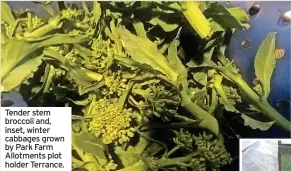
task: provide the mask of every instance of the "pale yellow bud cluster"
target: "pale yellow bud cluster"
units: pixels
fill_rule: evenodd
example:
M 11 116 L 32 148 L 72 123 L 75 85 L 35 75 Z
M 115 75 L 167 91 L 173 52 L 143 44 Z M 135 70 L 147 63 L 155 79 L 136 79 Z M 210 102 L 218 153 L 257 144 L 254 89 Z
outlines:
M 131 124 L 132 120 L 136 118 L 136 113 L 130 109 L 123 109 L 121 112 L 118 107 L 118 99 L 110 99 L 112 100 L 105 99 L 101 99 L 93 104 L 92 110 L 90 113 L 90 117 L 92 117 L 92 121 L 90 122 L 89 131 L 90 131 L 94 132 L 97 137 L 102 137 L 102 140 L 104 144 L 108 144 L 112 143 L 121 144 L 125 142 L 128 142 L 130 138 L 134 136 L 135 128 L 131 127 Z
M 117 166 L 117 164 L 115 164 L 113 160 L 110 160 L 104 167 L 105 170 L 108 171 L 116 170 Z
M 82 12 L 81 11 L 76 9 L 68 8 L 69 9 L 62 10 L 61 13 L 63 18 L 69 19 L 80 16 L 81 14 L 82 16 Z
M 108 40 L 104 40 L 102 37 L 98 37 L 97 39 L 93 39 L 90 43 L 92 51 L 93 58 L 92 58 L 91 62 L 102 71 L 107 67 L 107 64 L 109 59 L 108 57 L 113 55 L 114 47 L 113 49 L 112 44 L 108 38 Z
M 103 40 L 100 38 L 96 39 L 95 39 L 92 44 L 93 56 L 96 58 L 100 58 L 102 56 L 107 55 L 107 52 L 110 47 L 110 40 Z
M 127 87 L 126 81 L 127 81 L 126 79 L 122 79 L 120 75 L 112 75 L 114 76 L 105 77 L 105 84 L 108 88 L 109 89 L 108 92 L 106 92 L 107 95 L 111 95 L 115 93 L 119 96 L 121 96 L 123 92 Z
M 29 18 L 31 17 L 31 21 L 30 19 L 28 19 L 27 24 L 28 28 L 32 29 L 29 31 L 32 31 L 38 28 L 44 24 L 44 23 L 41 19 L 41 18 L 35 15 L 30 15 L 32 14 L 28 13 Z

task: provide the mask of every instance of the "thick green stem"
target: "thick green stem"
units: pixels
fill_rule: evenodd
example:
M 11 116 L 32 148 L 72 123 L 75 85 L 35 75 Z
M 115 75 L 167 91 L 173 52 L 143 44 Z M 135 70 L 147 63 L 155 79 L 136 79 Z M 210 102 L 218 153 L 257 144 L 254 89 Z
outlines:
M 182 106 L 186 109 L 195 117 L 202 120 L 202 121 L 199 125 L 202 127 L 207 129 L 211 131 L 216 135 L 220 134 L 219 133 L 219 126 L 217 121 L 216 118 L 211 115 L 205 111 L 200 107 L 198 105 L 191 101 L 191 98 L 185 90 L 179 91 L 182 98 Z
M 161 158 L 159 161 L 158 166 L 158 168 L 167 167 L 167 166 L 180 165 L 181 163 L 188 162 L 195 156 L 198 154 L 194 153 L 191 153 L 193 154 L 190 154 L 184 157 L 178 157 L 170 159 Z
M 261 100 L 261 99 L 247 84 L 240 76 L 240 79 L 237 79 L 237 83 L 240 88 L 248 98 L 253 104 L 256 107 L 260 110 L 271 119 L 273 120 L 280 126 L 287 131 L 290 132 L 291 125 L 289 121 L 285 118 L 270 105 L 267 101 L 268 100 Z
M 217 69 L 228 77 L 235 82 L 243 93 L 252 103 L 257 108 L 271 119 L 273 120 L 280 126 L 287 131 L 290 132 L 291 125 L 289 121 L 285 118 L 270 105 L 267 101 L 268 100 L 262 100 L 248 85 L 239 74 L 233 73 L 228 70 L 224 67 L 216 66 L 215 68 Z
M 216 89 L 212 89 L 211 100 L 211 105 L 208 111 L 208 113 L 213 115 L 214 112 L 218 103 L 218 99 L 217 94 L 215 90 Z
M 167 154 L 167 158 L 168 157 L 170 156 L 178 150 L 180 149 L 180 146 L 176 146 L 170 150 Z

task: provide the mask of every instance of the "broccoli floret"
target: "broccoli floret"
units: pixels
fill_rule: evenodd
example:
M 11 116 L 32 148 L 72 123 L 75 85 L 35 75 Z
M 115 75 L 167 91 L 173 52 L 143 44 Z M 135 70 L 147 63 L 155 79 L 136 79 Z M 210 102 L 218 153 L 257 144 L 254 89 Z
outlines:
M 79 30 L 75 29 L 67 33 L 68 35 L 73 36 L 80 35 L 83 33 Z
M 193 138 L 192 133 L 191 135 L 188 131 L 181 129 L 180 128 L 180 132 L 177 132 L 177 136 L 174 138 L 173 139 L 173 140 L 179 147 L 184 148 L 192 149 L 193 147 Z
M 112 56 L 114 53 L 114 48 L 111 42 L 110 43 L 110 39 L 105 39 L 101 37 L 103 36 L 99 36 L 98 38 L 92 40 L 91 45 L 93 56 L 96 60 L 97 59 L 101 57 L 105 57 Z
M 206 160 L 204 158 L 200 157 L 195 157 L 191 159 L 190 163 L 192 166 L 192 168 L 195 168 L 195 171 L 206 171 Z
M 118 99 L 114 99 L 101 99 L 97 102 L 93 102 L 93 106 L 89 116 L 92 117 L 92 121 L 90 122 L 89 131 L 94 132 L 97 137 L 101 136 L 104 144 L 109 144 L 114 142 L 116 144 L 121 144 L 129 141 L 130 138 L 133 137 L 136 130 L 131 124 L 138 114 L 130 108 L 128 109 L 124 108 L 121 112 L 119 109 L 118 104 Z
M 62 17 L 68 19 L 77 18 L 79 17 L 84 13 L 83 10 L 79 10 L 70 8 L 66 9 L 65 9 L 61 11 L 61 13 Z
M 106 76 L 104 77 L 105 81 L 106 88 L 104 89 L 103 90 L 103 95 L 107 96 L 110 95 L 115 94 L 120 97 L 124 91 L 127 87 L 127 83 L 126 85 L 127 79 L 123 78 L 122 77 L 120 72 L 115 72 L 111 74 L 109 75 L 111 76 Z
M 159 83 L 150 83 L 150 81 L 148 82 L 151 84 L 146 85 L 142 83 L 133 88 L 132 92 L 134 96 L 137 96 L 137 98 L 132 98 L 130 99 L 132 104 L 138 108 L 145 121 L 148 121 L 148 119 L 154 116 L 158 117 L 165 121 L 169 121 L 172 116 L 176 114 L 177 114 L 178 107 L 180 103 L 180 97 L 176 90 L 174 88 L 163 85 L 158 82 Z M 139 96 L 143 97 L 143 99 L 137 101 L 138 97 Z
M 77 61 L 77 59 L 74 53 L 74 51 L 71 51 L 65 55 L 64 58 L 74 63 L 78 62 Z
M 46 48 L 48 49 L 55 50 L 56 51 L 62 55 L 64 55 L 66 53 L 63 46 L 50 46 Z
M 56 29 L 61 28 L 61 27 L 63 23 L 61 22 L 62 18 L 60 15 L 56 15 L 49 19 L 49 20 L 47 24 L 45 24 L 32 32 L 28 32 L 24 33 L 24 37 L 27 38 L 39 38 Z
M 27 14 L 28 16 L 26 24 L 28 29 L 28 32 L 31 32 L 43 25 L 44 23 L 41 19 L 41 18 L 36 15 L 33 15 L 30 13 Z
M 229 164 L 233 161 L 232 160 L 230 155 L 227 151 L 222 140 L 217 138 L 213 138 L 213 134 L 209 134 L 205 132 L 196 136 L 192 134 L 186 130 L 182 129 L 179 130 L 181 131 L 177 132 L 176 131 L 177 137 L 174 138 L 174 142 L 181 148 L 187 149 L 188 151 L 193 153 L 197 153 L 197 155 L 193 158 L 191 160 L 190 164 L 199 170 L 205 170 L 207 166 L 208 168 L 209 166 L 212 170 L 219 169 L 221 166 Z M 205 166 L 208 162 L 210 165 Z
M 233 105 L 237 104 L 238 103 L 242 103 L 242 99 L 237 89 L 229 86 L 223 86 L 223 90 L 224 90 L 230 103 Z
M 104 166 L 105 171 L 109 171 L 116 170 L 116 169 L 118 165 L 113 162 L 115 161 L 111 160 Z
M 197 145 L 197 150 L 201 157 L 202 157 L 207 161 L 211 163 L 211 168 L 214 169 L 219 169 L 221 166 L 229 164 L 232 162 L 232 159 L 230 155 L 227 151 L 222 140 L 218 139 L 214 139 L 213 141 L 213 134 L 208 134 L 205 132 L 201 133 L 203 134 L 199 134 L 199 136 L 193 136 L 195 143 L 196 147 Z

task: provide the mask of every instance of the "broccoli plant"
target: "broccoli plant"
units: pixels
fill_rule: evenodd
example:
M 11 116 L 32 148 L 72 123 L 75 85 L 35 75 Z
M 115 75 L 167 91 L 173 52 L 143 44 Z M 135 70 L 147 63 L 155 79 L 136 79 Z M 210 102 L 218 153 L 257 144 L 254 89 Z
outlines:
M 11 10 L 7 3 L 1 1 L 1 29 L 1 93 L 16 90 L 20 92 L 29 106 L 65 106 L 72 107 L 72 168 L 83 168 L 89 171 L 134 171 L 163 170 L 167 171 L 188 170 L 217 170 L 232 163 L 234 154 L 230 154 L 225 146 L 228 137 L 224 136 L 225 131 L 219 121 L 226 111 L 241 117 L 246 125 L 254 129 L 267 130 L 275 123 L 290 132 L 290 122 L 279 113 L 268 103 L 267 98 L 271 90 L 270 81 L 275 64 L 275 33 L 270 33 L 263 42 L 258 50 L 255 61 L 255 73 L 258 81 L 254 89 L 246 83 L 233 63 L 225 55 L 229 33 L 236 29 L 248 28 L 248 16 L 241 8 L 225 8 L 216 2 L 134 2 L 101 2 L 93 1 L 91 5 L 83 0 L 79 5 L 60 2 L 37 3 L 46 10 L 50 17 L 46 19 L 30 10 L 24 12 Z M 193 51 L 198 48 L 199 54 L 193 56 L 188 54 L 181 38 L 182 34 L 197 38 L 197 47 L 193 47 Z M 250 113 L 263 114 L 268 118 L 269 122 L 254 119 Z M 57 3 L 59 10 L 49 7 L 51 3 Z

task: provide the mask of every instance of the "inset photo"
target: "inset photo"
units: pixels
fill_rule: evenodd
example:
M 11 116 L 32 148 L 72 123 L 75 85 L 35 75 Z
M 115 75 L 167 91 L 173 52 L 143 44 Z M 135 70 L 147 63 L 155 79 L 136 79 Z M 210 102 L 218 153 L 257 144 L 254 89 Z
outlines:
M 243 171 L 291 171 L 291 139 L 240 139 L 240 170 Z

